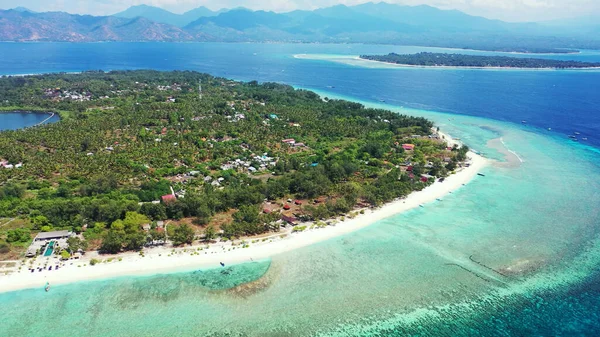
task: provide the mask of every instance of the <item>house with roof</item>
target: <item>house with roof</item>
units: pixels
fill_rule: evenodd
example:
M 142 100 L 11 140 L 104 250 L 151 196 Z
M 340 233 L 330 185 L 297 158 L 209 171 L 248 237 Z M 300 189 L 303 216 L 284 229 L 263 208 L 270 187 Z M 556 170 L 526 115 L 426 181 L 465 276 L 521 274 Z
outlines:
M 281 216 L 281 220 L 291 225 L 295 226 L 297 222 L 297 219 L 293 217 L 289 216 L 283 215 Z
M 68 239 L 72 234 L 72 232 L 65 230 L 61 230 L 63 231 L 42 232 L 38 233 L 34 239 L 34 243 L 36 241 L 48 241 L 53 240 Z
M 405 150 L 410 151 L 414 150 L 415 146 L 414 144 L 402 144 L 402 148 Z
M 173 194 L 166 194 L 168 195 L 163 195 L 161 198 L 162 202 L 166 204 L 170 202 L 172 202 L 176 200 L 177 199 L 175 195 Z

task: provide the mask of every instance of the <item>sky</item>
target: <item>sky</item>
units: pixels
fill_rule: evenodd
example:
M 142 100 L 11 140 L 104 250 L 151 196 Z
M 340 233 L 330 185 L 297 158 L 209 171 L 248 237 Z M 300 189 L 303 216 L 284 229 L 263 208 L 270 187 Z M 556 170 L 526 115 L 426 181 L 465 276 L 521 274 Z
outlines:
M 380 0 L 18 0 L 0 0 L 0 8 L 6 9 L 18 6 L 23 6 L 35 11 L 63 11 L 79 14 L 108 15 L 124 10 L 130 6 L 145 4 L 164 8 L 176 13 L 181 13 L 200 6 L 205 6 L 214 10 L 224 8 L 244 7 L 255 10 L 269 10 L 279 12 L 284 12 L 299 9 L 313 9 L 341 4 L 354 5 L 366 2 Z M 407 5 L 416 5 L 425 4 L 444 9 L 456 9 L 470 14 L 508 21 L 541 21 L 582 16 L 600 15 L 600 0 L 386 0 L 386 2 Z

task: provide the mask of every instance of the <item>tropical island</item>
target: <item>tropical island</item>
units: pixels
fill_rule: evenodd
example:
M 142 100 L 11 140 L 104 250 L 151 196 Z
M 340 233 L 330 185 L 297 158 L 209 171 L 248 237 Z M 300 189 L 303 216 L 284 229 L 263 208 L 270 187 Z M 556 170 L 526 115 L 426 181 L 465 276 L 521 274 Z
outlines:
M 539 69 L 573 69 L 600 68 L 600 63 L 573 61 L 554 60 L 550 59 L 522 58 L 503 56 L 489 56 L 422 52 L 414 54 L 400 54 L 392 53 L 385 55 L 361 55 L 360 58 L 366 60 L 389 63 L 406 66 L 441 67 L 458 67 L 481 68 L 516 68 Z
M 322 98 L 312 92 L 274 83 L 238 82 L 193 72 L 119 71 L 105 73 L 100 71 L 77 74 L 57 74 L 0 78 L 1 110 L 53 111 L 61 115 L 61 122 L 21 130 L 0 132 L 0 260 L 22 261 L 21 267 L 40 272 L 54 261 L 57 265 L 92 251 L 90 265 L 98 263 L 104 254 L 134 252 L 144 256 L 144 251 L 153 247 L 181 247 L 196 243 L 207 249 L 210 244 L 229 242 L 242 248 L 316 228 L 323 228 L 359 216 L 368 210 L 440 183 L 466 164 L 469 148 L 453 143 L 428 120 L 377 109 L 369 109 L 358 103 Z M 33 266 L 36 259 L 45 259 L 44 265 Z

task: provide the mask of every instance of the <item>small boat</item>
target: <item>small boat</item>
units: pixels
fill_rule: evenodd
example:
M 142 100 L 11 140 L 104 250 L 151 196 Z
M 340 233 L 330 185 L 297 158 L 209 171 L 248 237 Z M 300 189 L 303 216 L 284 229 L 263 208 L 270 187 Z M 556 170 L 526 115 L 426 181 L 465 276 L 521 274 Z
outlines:
M 587 141 L 588 139 L 589 138 L 583 137 L 582 140 Z
M 526 124 L 528 122 L 526 120 L 522 120 L 521 122 L 522 124 Z
M 574 132 L 575 135 L 580 135 L 580 132 Z
M 570 135 L 567 137 L 574 139 L 576 139 L 576 136 L 572 135 Z
M 222 262 L 220 262 L 220 265 L 223 267 L 226 265 Z
M 481 173 L 477 173 L 477 175 L 484 177 L 485 177 L 485 175 Z
M 333 86 L 329 85 L 329 86 L 326 87 L 328 88 L 335 88 L 335 86 Z
M 50 285 L 48 281 L 45 286 L 45 290 L 47 293 L 50 289 Z
M 424 208 L 424 205 L 422 204 L 420 204 L 419 207 Z
M 579 141 L 578 140 L 577 138 L 572 138 L 571 140 L 575 142 Z
M 548 131 L 552 131 L 552 128 L 547 128 Z
M 442 201 L 442 199 L 438 198 L 435 199 L 438 201 Z
M 385 100 L 381 99 L 378 100 L 381 102 L 387 102 Z

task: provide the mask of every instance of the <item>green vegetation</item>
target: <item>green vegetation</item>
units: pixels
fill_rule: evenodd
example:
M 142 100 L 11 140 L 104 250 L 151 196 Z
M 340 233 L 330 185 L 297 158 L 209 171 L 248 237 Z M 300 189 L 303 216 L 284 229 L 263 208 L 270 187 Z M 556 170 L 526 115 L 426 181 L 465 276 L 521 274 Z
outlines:
M 304 200 L 286 214 L 303 219 L 324 219 L 346 213 L 358 205 L 378 205 L 421 189 L 434 181 L 420 175 L 445 176 L 464 159 L 467 148 L 448 148 L 445 142 L 432 135 L 432 122 L 383 110 L 367 109 L 360 104 L 345 101 L 322 99 L 315 93 L 273 83 L 241 83 L 192 72 L 121 71 L 108 73 L 95 72 L 0 78 L 0 95 L 12 106 L 32 107 L 42 111 L 66 111 L 59 123 L 0 133 L 0 161 L 24 164 L 20 169 L 0 169 L 0 217 L 21 219 L 19 227 L 0 233 L 0 238 L 11 244 L 30 240 L 31 232 L 66 229 L 83 234 L 86 243 L 72 240 L 70 252 L 98 248 L 105 253 L 117 253 L 124 250 L 137 251 L 151 243 L 165 240 L 165 229 L 157 227 L 157 221 L 171 220 L 166 229 L 169 239 L 176 245 L 189 244 L 201 233 L 208 242 L 218 235 L 228 239 L 279 230 L 280 208 L 290 199 Z M 265 211 L 265 199 L 276 206 L 274 211 Z M 202 80 L 203 98 L 199 98 L 197 83 Z M 414 144 L 414 150 L 404 150 L 403 144 Z M 172 199 L 171 187 L 179 197 Z
M 547 59 L 521 58 L 502 56 L 486 56 L 422 52 L 415 54 L 401 54 L 392 53 L 385 55 L 362 55 L 361 58 L 369 60 L 405 65 L 426 66 L 445 66 L 468 67 L 496 67 L 519 68 L 553 68 L 560 69 L 600 67 L 600 63 L 572 61 L 567 61 Z

